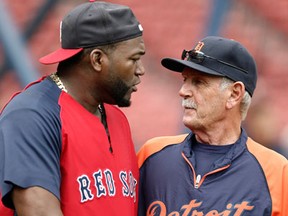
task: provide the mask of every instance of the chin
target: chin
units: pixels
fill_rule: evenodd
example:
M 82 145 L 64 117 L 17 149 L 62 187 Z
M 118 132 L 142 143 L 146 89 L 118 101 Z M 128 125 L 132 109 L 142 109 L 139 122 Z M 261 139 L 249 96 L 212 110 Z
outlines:
M 192 118 L 188 116 L 189 117 L 186 117 L 184 116 L 182 121 L 185 126 L 189 128 L 195 128 L 193 127 L 197 126 L 197 124 L 195 120 L 195 119 Z
M 120 107 L 130 107 L 131 105 L 131 101 L 129 100 L 123 100 L 119 102 L 116 104 Z

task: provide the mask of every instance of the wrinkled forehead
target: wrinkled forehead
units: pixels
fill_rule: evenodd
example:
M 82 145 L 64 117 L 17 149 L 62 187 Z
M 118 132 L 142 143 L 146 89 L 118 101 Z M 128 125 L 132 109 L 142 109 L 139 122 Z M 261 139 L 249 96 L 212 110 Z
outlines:
M 199 77 L 208 78 L 215 79 L 219 78 L 217 79 L 221 79 L 224 77 L 222 76 L 213 75 L 206 73 L 202 72 L 188 67 L 185 67 L 182 72 L 181 71 L 182 76 L 190 77 L 194 76 L 192 77 Z

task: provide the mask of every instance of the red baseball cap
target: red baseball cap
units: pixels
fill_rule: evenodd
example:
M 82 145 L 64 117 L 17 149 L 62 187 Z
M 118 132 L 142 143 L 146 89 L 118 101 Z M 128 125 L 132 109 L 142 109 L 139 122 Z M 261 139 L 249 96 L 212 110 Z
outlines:
M 83 48 L 73 49 L 67 49 L 59 48 L 59 49 L 39 59 L 39 62 L 43 64 L 52 64 L 60 62 L 69 58 L 75 55 L 81 51 L 83 50 Z

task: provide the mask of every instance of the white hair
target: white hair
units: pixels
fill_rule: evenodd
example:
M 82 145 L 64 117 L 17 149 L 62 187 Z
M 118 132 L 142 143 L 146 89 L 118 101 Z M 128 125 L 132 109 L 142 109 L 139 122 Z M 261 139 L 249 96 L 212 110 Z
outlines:
M 251 97 L 250 95 L 246 90 L 245 93 L 240 104 L 240 108 L 241 116 L 242 121 L 245 120 L 249 108 L 251 103 Z M 235 82 L 230 79 L 225 77 L 224 76 L 220 85 L 220 90 L 224 90 L 232 84 Z

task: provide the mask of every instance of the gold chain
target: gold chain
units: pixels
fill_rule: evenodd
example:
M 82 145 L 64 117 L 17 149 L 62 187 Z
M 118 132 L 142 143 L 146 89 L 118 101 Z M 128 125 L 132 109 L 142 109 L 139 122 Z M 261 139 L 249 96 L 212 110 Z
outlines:
M 58 87 L 65 92 L 68 93 L 67 89 L 66 88 L 61 80 L 57 74 L 57 73 L 57 72 L 50 75 L 51 79 L 55 82 Z
M 113 150 L 111 145 L 110 134 L 108 128 L 106 119 L 106 115 L 104 111 L 104 106 L 100 103 L 98 106 L 98 111 L 100 114 L 100 116 L 99 116 L 103 125 L 104 125 L 108 138 L 110 145 L 109 149 L 112 154 L 113 152 Z M 68 92 L 65 86 L 57 74 L 57 71 L 56 73 L 52 73 L 50 76 L 51 78 L 59 88 L 60 89 L 65 92 L 68 93 Z
M 50 76 L 51 78 L 60 89 L 67 93 L 68 93 L 68 91 L 58 75 L 57 76 L 57 71 L 56 73 L 52 73 Z M 101 118 L 103 118 L 103 112 L 104 114 L 103 108 L 104 108 L 102 104 L 101 106 L 101 102 L 98 106 L 98 110 L 100 113 Z

